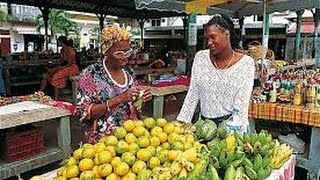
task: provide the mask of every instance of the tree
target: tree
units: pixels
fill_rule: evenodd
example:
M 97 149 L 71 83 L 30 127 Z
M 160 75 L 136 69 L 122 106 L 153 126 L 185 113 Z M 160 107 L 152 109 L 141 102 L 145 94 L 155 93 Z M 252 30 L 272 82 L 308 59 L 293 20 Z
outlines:
M 70 20 L 70 19 L 67 15 L 63 10 L 53 9 L 52 9 L 49 14 L 49 18 L 48 22 L 49 28 L 50 29 L 52 34 L 56 35 L 57 34 L 62 34 L 66 36 L 67 36 L 70 30 L 73 30 L 77 28 L 77 24 Z M 44 22 L 43 17 L 44 16 L 40 15 L 36 18 L 36 22 L 38 30 L 40 30 L 43 26 L 44 28 Z
M 57 34 L 61 34 L 67 36 L 69 36 L 68 35 L 70 31 L 74 31 L 78 29 L 77 25 L 75 22 L 71 21 L 67 14 L 66 15 L 65 11 L 57 9 L 52 9 L 49 14 L 48 27 L 51 31 L 51 33 L 57 40 Z M 38 31 L 45 26 L 44 24 L 43 15 L 41 14 L 42 15 L 38 15 L 36 19 L 36 23 Z
M 7 14 L 4 10 L 0 9 L 0 24 L 1 24 L 7 21 Z

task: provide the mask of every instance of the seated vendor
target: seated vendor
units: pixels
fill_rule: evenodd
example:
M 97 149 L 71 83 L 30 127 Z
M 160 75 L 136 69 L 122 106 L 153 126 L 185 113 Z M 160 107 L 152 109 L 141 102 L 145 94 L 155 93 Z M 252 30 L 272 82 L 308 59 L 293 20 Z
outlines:
M 122 124 L 123 120 L 130 119 L 138 119 L 138 113 L 136 107 L 132 104 L 138 97 L 140 92 L 136 84 L 135 77 L 131 69 L 125 68 L 132 51 L 130 47 L 130 36 L 129 32 L 121 28 L 115 27 L 105 27 L 102 32 L 102 52 L 104 56 L 103 61 L 91 65 L 82 71 L 80 75 L 78 92 L 77 97 L 77 109 L 81 115 L 80 120 L 86 127 L 86 132 L 85 137 L 87 141 L 92 143 L 97 141 L 101 136 L 105 136 L 111 134 L 114 128 Z M 143 90 L 143 101 L 149 101 L 152 97 L 150 90 Z
M 58 39 L 58 44 L 63 47 L 62 48 L 60 52 L 60 58 L 62 62 L 61 66 L 59 67 L 53 68 L 43 75 L 43 78 L 40 84 L 40 91 L 44 91 L 47 86 L 48 82 L 52 84 L 54 87 L 54 95 L 56 100 L 58 96 L 58 89 L 62 89 L 66 87 L 67 85 L 67 79 L 69 76 L 76 75 L 79 71 L 78 67 L 76 63 L 76 52 L 70 40 L 69 42 L 65 36 L 60 36 Z

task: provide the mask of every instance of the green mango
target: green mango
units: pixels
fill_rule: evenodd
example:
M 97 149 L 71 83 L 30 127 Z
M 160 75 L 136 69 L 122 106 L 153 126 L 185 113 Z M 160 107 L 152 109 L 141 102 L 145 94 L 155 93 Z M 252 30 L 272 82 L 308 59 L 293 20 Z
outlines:
M 245 171 L 248 177 L 252 180 L 254 180 L 258 178 L 258 176 L 256 172 L 251 168 L 247 166 L 245 166 Z
M 249 166 L 247 167 L 253 168 L 253 164 L 246 156 L 243 160 L 244 167 L 245 166 Z
M 262 166 L 262 156 L 260 154 L 256 154 L 258 155 L 255 155 L 253 165 L 253 169 L 257 172 Z
M 264 156 L 262 160 L 262 168 L 265 168 L 270 165 L 270 162 L 271 160 L 269 156 Z
M 225 124 L 225 122 L 223 122 L 219 124 L 219 128 L 217 129 L 218 135 L 221 139 L 223 139 L 227 138 L 228 134 L 229 134 Z
M 236 171 L 235 169 L 232 165 L 228 167 L 225 173 L 224 180 L 234 180 L 235 179 Z

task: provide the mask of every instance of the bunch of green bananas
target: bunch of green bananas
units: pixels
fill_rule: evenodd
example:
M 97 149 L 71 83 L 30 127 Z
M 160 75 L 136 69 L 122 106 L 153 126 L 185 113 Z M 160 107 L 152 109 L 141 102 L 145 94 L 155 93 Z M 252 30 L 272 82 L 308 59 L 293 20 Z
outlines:
M 220 176 L 227 180 L 236 179 L 266 179 L 270 174 L 272 169 L 271 162 L 271 158 L 273 157 L 274 151 L 277 141 L 273 140 L 271 134 L 263 130 L 259 133 L 254 132 L 250 135 L 246 134 L 243 135 L 238 132 L 228 136 L 224 139 L 220 139 L 219 137 L 215 137 L 214 139 L 207 143 L 207 146 L 210 151 L 209 156 L 209 162 L 214 168 L 218 170 Z

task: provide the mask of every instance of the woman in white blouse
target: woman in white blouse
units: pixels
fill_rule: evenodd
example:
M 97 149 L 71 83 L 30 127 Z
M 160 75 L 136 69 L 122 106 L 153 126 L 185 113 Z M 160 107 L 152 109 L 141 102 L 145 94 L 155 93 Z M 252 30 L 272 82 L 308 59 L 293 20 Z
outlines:
M 238 110 L 240 122 L 245 132 L 248 126 L 248 109 L 249 101 L 253 87 L 255 66 L 252 58 L 235 50 L 239 48 L 239 41 L 235 33 L 233 21 L 228 16 L 221 14 L 214 16 L 206 25 L 204 28 L 204 35 L 208 48 L 208 49 L 199 51 L 195 56 L 191 72 L 191 81 L 189 89 L 182 108 L 177 118 L 177 120 L 189 123 L 192 121 L 193 115 L 198 102 L 200 100 L 200 111 L 202 118 L 210 119 L 217 123 L 217 124 L 227 119 L 231 116 L 234 109 Z

